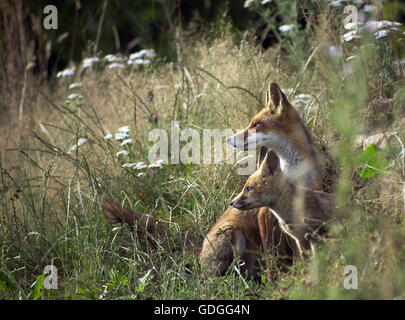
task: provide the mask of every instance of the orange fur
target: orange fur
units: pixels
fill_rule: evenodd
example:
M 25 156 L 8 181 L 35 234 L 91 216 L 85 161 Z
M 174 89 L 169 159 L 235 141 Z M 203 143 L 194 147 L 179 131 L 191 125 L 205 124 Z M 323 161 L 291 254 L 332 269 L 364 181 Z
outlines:
M 249 142 L 255 142 L 257 146 L 265 146 L 275 151 L 281 159 L 283 172 L 296 184 L 305 186 L 312 189 L 319 189 L 321 185 L 322 165 L 321 158 L 310 134 L 298 112 L 291 104 L 282 92 L 277 84 L 271 83 L 269 87 L 270 98 L 266 107 L 254 116 L 247 128 L 227 140 L 235 148 L 247 150 Z
M 280 162 L 278 157 L 274 151 L 270 150 L 267 154 L 260 167 L 254 174 L 249 177 L 241 193 L 231 201 L 231 205 L 236 208 L 242 210 L 249 210 L 264 206 L 269 206 L 273 209 L 282 229 L 295 240 L 298 248 L 298 254 L 303 256 L 304 251 L 313 248 L 312 244 L 313 234 L 323 234 L 325 231 L 325 223 L 336 216 L 333 195 L 309 189 L 301 186 L 297 186 L 291 183 L 280 168 Z
M 275 256 L 288 256 L 289 252 L 289 245 L 286 239 L 280 237 L 281 231 L 276 221 L 274 221 L 269 209 L 265 207 L 258 209 L 243 211 L 229 207 L 205 237 L 200 257 L 201 265 L 206 269 L 223 274 L 226 272 L 237 254 L 244 263 L 241 268 L 241 272 L 247 272 L 249 277 L 257 277 L 260 270 L 261 258 L 261 252 L 264 250 L 272 250 Z
M 229 207 L 206 235 L 201 248 L 195 239 L 187 238 L 186 243 L 187 249 L 196 253 L 204 270 L 224 275 L 235 258 L 234 251 L 244 263 L 241 269 L 243 273 L 247 272 L 248 277 L 257 277 L 260 267 L 261 251 L 265 248 L 276 248 L 281 256 L 288 255 L 288 244 L 285 239 L 278 239 L 281 230 L 274 220 L 268 222 L 264 220 L 272 218 L 268 208 L 263 208 L 246 211 L 242 211 Z M 102 205 L 103 211 L 110 223 L 124 223 L 133 228 L 136 236 L 142 245 L 147 243 L 155 249 L 158 245 L 170 250 L 170 240 L 173 238 L 166 224 L 152 216 L 147 216 L 122 206 L 119 202 L 107 197 L 102 197 Z M 262 230 L 264 234 L 268 234 L 268 239 L 261 239 L 261 233 L 259 229 L 258 215 L 263 224 L 269 227 Z M 273 234 L 277 236 L 274 240 Z

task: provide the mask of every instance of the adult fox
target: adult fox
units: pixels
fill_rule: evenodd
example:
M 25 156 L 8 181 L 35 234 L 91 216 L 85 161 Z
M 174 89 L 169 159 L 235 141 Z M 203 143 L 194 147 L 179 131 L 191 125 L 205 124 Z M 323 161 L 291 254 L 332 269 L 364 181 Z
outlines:
M 276 83 L 271 83 L 267 92 L 267 103 L 266 107 L 254 116 L 247 128 L 240 132 L 229 138 L 228 141 L 234 148 L 245 150 L 249 149 L 249 144 L 255 144 L 256 147 L 265 146 L 275 152 L 278 156 L 280 160 L 280 167 L 288 179 L 295 184 L 316 190 L 321 188 L 322 168 L 322 163 L 320 155 L 314 143 L 310 133 L 296 109 L 292 105 Z

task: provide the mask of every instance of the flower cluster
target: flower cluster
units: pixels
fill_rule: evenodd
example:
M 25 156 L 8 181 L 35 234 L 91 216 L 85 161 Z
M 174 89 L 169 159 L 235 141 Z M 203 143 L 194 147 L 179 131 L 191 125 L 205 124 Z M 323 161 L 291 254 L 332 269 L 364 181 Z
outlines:
M 67 69 L 66 69 L 57 73 L 57 78 L 62 77 L 66 77 L 73 76 L 75 73 L 75 68 L 69 68 Z
M 149 165 L 142 161 L 136 162 L 126 162 L 122 164 L 122 167 L 125 168 L 137 170 L 151 169 L 149 174 L 153 176 L 158 173 L 153 169 L 158 169 L 163 168 L 164 160 L 160 159 L 150 164 Z M 133 141 L 130 137 L 130 126 L 124 126 L 119 128 L 118 127 L 118 132 L 113 135 L 112 133 L 108 133 L 104 138 L 106 140 L 116 140 L 121 142 L 120 146 L 126 146 L 132 144 Z M 116 153 L 116 157 L 126 157 L 130 156 L 130 151 L 126 150 L 121 150 Z M 145 172 L 138 173 L 139 178 L 145 174 Z
M 91 58 L 87 58 L 83 60 L 83 64 L 82 67 L 83 69 L 88 68 L 92 68 L 94 64 L 100 62 L 100 59 L 97 57 L 89 57 Z
M 143 66 L 151 64 L 151 60 L 156 57 L 156 52 L 152 49 L 144 49 L 137 52 L 133 53 L 128 57 L 122 56 L 117 56 L 110 54 L 106 55 L 104 58 L 108 63 L 108 69 L 123 69 L 128 65 Z
M 361 32 L 364 31 L 373 32 L 375 39 L 380 39 L 387 36 L 390 33 L 398 32 L 402 34 L 400 27 L 402 23 L 390 21 L 385 20 L 381 21 L 372 20 L 364 23 L 359 21 L 357 24 L 353 23 L 348 23 L 350 24 L 345 25 L 346 28 L 352 30 L 342 35 L 342 42 L 348 42 L 356 38 L 362 38 Z
M 97 57 L 89 57 L 84 59 L 82 63 L 82 69 L 90 69 L 103 61 L 107 63 L 108 69 L 123 69 L 128 65 L 143 66 L 151 64 L 152 59 L 156 57 L 156 52 L 152 49 L 144 49 L 137 52 L 133 53 L 128 57 L 124 56 L 119 56 L 111 54 L 106 55 L 102 60 Z M 69 77 L 75 75 L 76 69 L 74 68 L 69 68 L 64 70 L 57 73 L 57 78 L 64 77 Z

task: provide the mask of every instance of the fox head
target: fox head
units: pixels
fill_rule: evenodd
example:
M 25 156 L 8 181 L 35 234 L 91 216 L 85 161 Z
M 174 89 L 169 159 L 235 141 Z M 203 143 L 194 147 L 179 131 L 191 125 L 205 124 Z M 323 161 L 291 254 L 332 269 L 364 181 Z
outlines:
M 231 201 L 230 205 L 239 210 L 247 210 L 265 206 L 272 206 L 277 198 L 279 197 L 285 178 L 283 173 L 280 168 L 279 158 L 273 150 L 269 150 L 265 147 L 262 147 L 260 151 L 260 165 L 258 170 L 248 178 L 241 193 Z
M 227 141 L 235 148 L 244 150 L 255 149 L 256 147 L 264 145 L 270 147 L 270 148 L 286 135 L 286 130 L 291 119 L 296 113 L 295 109 L 290 103 L 285 95 L 276 83 L 271 83 L 266 93 L 266 107 L 254 116 L 247 128 L 231 137 Z

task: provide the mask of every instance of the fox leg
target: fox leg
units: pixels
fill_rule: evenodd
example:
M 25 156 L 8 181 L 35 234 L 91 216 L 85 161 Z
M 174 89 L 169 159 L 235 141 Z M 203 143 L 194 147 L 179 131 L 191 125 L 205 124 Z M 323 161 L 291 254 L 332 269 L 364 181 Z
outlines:
M 233 250 L 232 245 L 235 244 L 235 252 L 239 254 L 243 254 L 245 243 L 244 235 L 240 231 L 235 232 L 231 227 L 226 229 L 218 230 L 212 233 L 209 233 L 204 240 L 200 255 L 200 260 L 201 266 L 210 272 L 215 272 L 223 276 L 233 261 Z

